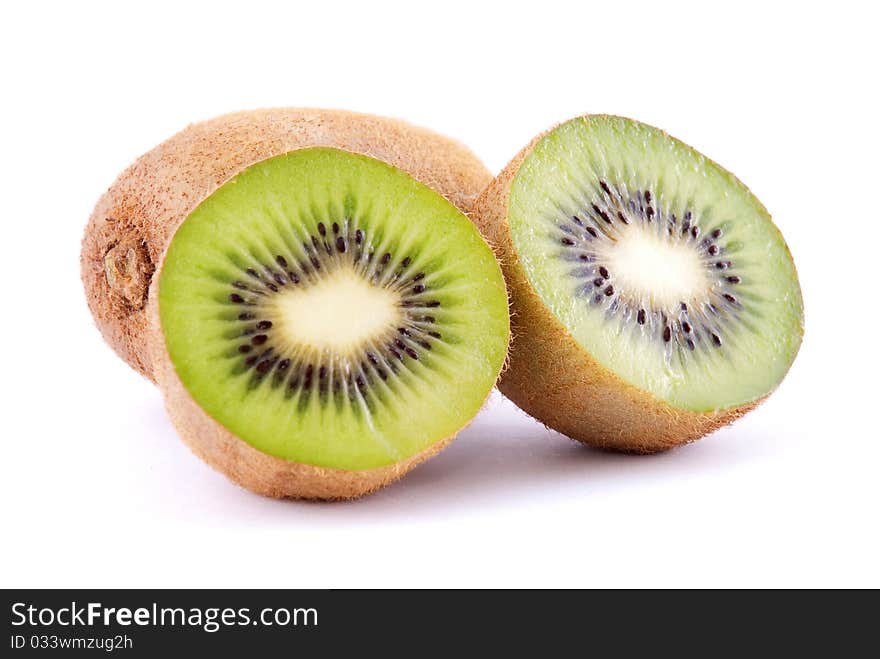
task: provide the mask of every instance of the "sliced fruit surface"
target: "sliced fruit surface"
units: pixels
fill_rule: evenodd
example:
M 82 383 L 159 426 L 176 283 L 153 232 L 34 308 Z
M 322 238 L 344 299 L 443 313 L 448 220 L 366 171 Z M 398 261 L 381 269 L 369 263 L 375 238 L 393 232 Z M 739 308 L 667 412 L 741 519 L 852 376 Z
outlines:
M 526 277 L 546 307 L 586 352 L 623 380 L 676 408 L 702 412 L 732 408 L 763 398 L 781 381 L 794 359 L 802 338 L 803 303 L 794 265 L 783 238 L 759 200 L 729 172 L 661 130 L 628 119 L 598 115 L 571 120 L 546 134 L 526 157 L 511 184 L 508 218 L 513 244 Z
M 265 453 L 292 461 L 338 469 L 363 470 L 398 462 L 457 432 L 476 414 L 494 384 L 505 356 L 509 333 L 507 300 L 501 271 L 491 251 L 468 219 L 445 199 L 401 171 L 374 159 L 331 148 L 308 148 L 263 161 L 243 171 L 200 204 L 175 233 L 163 263 L 159 283 L 159 314 L 169 356 L 185 389 L 206 412 L 242 440 Z

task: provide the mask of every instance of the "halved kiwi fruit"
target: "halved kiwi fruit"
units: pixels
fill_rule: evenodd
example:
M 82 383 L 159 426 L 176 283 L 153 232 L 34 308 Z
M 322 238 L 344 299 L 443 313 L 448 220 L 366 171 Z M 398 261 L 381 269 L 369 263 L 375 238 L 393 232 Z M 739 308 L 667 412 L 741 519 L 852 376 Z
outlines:
M 152 380 L 152 369 L 142 341 L 147 325 L 145 309 L 150 282 L 163 250 L 175 229 L 205 197 L 250 165 L 270 157 L 306 147 L 325 146 L 367 155 L 399 167 L 467 212 L 492 177 L 479 160 L 465 146 L 436 133 L 395 120 L 337 110 L 287 108 L 239 112 L 192 125 L 141 157 L 125 171 L 95 205 L 82 244 L 81 273 L 90 309 L 104 338 L 127 363 Z
M 472 216 L 499 253 L 512 300 L 513 339 L 509 365 L 498 387 L 521 408 L 552 428 L 592 445 L 634 452 L 654 452 L 696 439 L 752 409 L 775 389 L 793 362 L 802 339 L 803 305 L 796 271 L 787 246 L 764 207 L 734 175 L 661 130 L 625 118 L 597 115 L 572 119 L 536 139 L 515 158 L 478 200 Z
M 160 259 L 148 300 L 150 358 L 173 422 L 193 451 L 237 482 L 265 495 L 329 499 L 359 496 L 392 481 L 445 445 L 478 411 L 493 386 L 504 361 L 509 337 L 507 297 L 501 270 L 490 249 L 471 222 L 448 201 L 401 170 L 375 159 L 333 148 L 314 147 L 272 157 L 244 169 L 201 202 L 176 229 Z

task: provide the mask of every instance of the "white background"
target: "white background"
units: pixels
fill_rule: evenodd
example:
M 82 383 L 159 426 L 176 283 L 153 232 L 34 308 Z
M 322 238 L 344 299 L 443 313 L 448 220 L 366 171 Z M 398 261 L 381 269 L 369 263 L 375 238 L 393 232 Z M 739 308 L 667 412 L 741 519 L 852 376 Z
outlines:
M 631 2 L 431 3 L 248 2 L 228 3 L 4 3 L 0 15 L 2 219 L 2 418 L 0 586 L 216 586 L 299 587 L 384 586 L 880 586 L 878 524 L 880 438 L 876 429 L 878 368 L 877 303 L 880 197 L 877 17 L 868 3 L 639 3 Z M 356 503 L 327 505 L 268 500 L 238 489 L 191 455 L 175 436 L 157 391 L 116 358 L 91 324 L 78 277 L 79 240 L 93 203 L 130 161 L 190 122 L 238 109 L 285 105 L 340 107 L 401 117 L 456 137 L 472 147 L 495 173 L 537 132 L 584 111 L 623 114 L 664 128 L 737 173 L 769 208 L 788 241 L 799 268 L 806 304 L 806 338 L 790 376 L 769 401 L 742 421 L 691 446 L 655 457 L 626 457 L 587 450 L 531 421 L 498 395 L 452 447 L 398 484 Z

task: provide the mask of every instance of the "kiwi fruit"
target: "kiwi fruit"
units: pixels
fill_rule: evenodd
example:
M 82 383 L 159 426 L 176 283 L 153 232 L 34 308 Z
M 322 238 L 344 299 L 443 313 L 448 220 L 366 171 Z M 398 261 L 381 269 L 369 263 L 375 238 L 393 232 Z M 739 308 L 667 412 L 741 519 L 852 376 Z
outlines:
M 86 229 L 81 252 L 81 274 L 91 312 L 102 335 L 119 356 L 147 378 L 155 379 L 143 338 L 147 329 L 146 306 L 151 281 L 162 251 L 176 228 L 204 199 L 245 168 L 268 158 L 305 147 L 326 146 L 366 155 L 396 166 L 441 194 L 466 213 L 492 177 L 480 161 L 463 145 L 430 131 L 397 120 L 336 110 L 286 108 L 233 113 L 190 126 L 144 155 L 123 172 L 96 204 Z
M 472 217 L 499 255 L 511 298 L 513 335 L 508 364 L 498 388 L 522 409 L 546 425 L 592 446 L 649 454 L 695 440 L 750 411 L 776 388 L 794 361 L 803 335 L 803 303 L 795 267 L 786 243 L 764 207 L 738 179 L 690 147 L 662 131 L 631 119 L 594 115 L 571 119 L 540 136 L 520 152 L 478 199 Z
M 201 201 L 171 235 L 158 260 L 147 301 L 148 330 L 144 343 L 173 424 L 195 453 L 236 482 L 256 492 L 275 497 L 342 499 L 363 495 L 393 481 L 446 445 L 483 405 L 505 361 L 509 335 L 508 301 L 502 273 L 493 253 L 470 220 L 449 201 L 402 170 L 370 157 L 331 147 L 309 147 L 265 159 L 242 170 Z

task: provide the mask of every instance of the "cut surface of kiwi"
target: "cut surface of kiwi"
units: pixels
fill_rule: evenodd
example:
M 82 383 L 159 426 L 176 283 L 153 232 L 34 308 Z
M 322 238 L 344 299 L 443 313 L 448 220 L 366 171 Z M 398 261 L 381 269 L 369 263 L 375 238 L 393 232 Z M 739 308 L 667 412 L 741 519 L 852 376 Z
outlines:
M 339 470 L 370 470 L 406 461 L 459 431 L 477 412 L 490 391 L 504 361 L 510 328 L 504 281 L 493 254 L 469 220 L 449 202 L 402 171 L 372 158 L 330 148 L 307 148 L 265 160 L 247 168 L 206 198 L 177 229 L 164 257 L 158 282 L 158 313 L 166 354 L 189 397 L 214 421 L 250 447 L 281 460 Z
M 794 265 L 782 237 L 757 199 L 729 173 L 666 133 L 637 122 L 614 117 L 593 117 L 563 124 L 539 142 L 520 168 L 511 188 L 509 207 L 510 231 L 525 274 L 544 303 L 586 351 L 626 381 L 675 406 L 701 412 L 732 407 L 753 401 L 771 391 L 789 368 L 801 341 L 802 302 Z
M 532 142 L 478 199 L 474 215 L 481 229 L 498 248 L 514 307 L 510 366 L 499 383 L 502 391 L 533 416 L 577 439 L 604 447 L 650 452 L 690 441 L 742 415 L 776 388 L 793 362 L 802 339 L 803 304 L 795 267 L 783 238 L 764 207 L 739 180 L 706 157 L 661 130 L 621 117 L 591 115 L 567 121 Z

